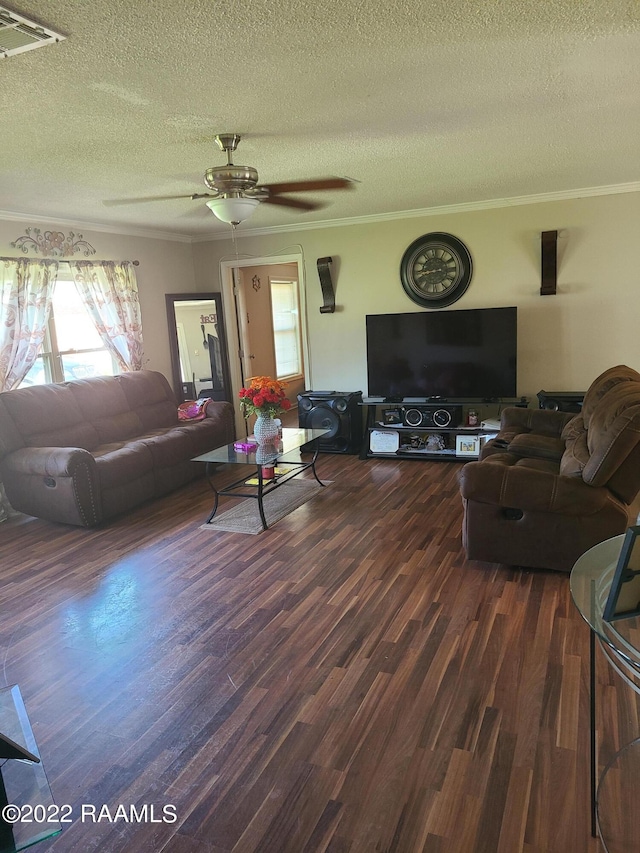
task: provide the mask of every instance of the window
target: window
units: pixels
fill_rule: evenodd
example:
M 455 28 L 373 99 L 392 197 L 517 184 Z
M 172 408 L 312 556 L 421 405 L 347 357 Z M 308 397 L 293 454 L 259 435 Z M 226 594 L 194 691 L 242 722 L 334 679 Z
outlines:
M 55 284 L 48 328 L 42 351 L 19 387 L 65 381 L 101 375 L 113 375 L 119 372 L 117 365 L 104 345 L 87 310 L 84 305 L 73 281 L 60 279 Z
M 289 281 L 270 279 L 272 315 L 275 347 L 276 367 L 276 374 L 278 379 L 302 374 L 301 339 L 297 280 Z

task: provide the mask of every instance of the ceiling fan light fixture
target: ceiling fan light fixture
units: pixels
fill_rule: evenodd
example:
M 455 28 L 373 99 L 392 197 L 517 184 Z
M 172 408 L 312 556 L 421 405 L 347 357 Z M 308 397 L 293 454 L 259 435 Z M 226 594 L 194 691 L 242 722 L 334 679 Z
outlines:
M 240 197 L 233 197 L 229 198 L 221 197 L 207 200 L 206 205 L 218 219 L 226 223 L 236 225 L 249 218 L 259 204 L 259 199 Z

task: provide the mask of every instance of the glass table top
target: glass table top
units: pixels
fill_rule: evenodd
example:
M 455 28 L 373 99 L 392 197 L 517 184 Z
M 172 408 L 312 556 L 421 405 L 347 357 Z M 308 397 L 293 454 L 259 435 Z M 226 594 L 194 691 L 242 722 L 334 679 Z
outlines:
M 12 758 L 0 760 L 0 808 L 12 803 L 21 809 L 25 819 L 9 823 L 0 817 L 0 853 L 7 853 L 22 850 L 60 832 L 62 827 L 42 763 Z M 39 758 L 38 749 L 18 686 L 0 689 L 0 732 L 20 747 Z
M 625 536 L 621 534 L 598 544 L 590 549 L 577 560 L 571 572 L 570 585 L 573 601 L 587 623 L 596 634 L 625 664 L 629 665 L 635 670 L 640 670 L 640 617 L 631 617 L 608 622 L 603 619 L 603 612 L 609 593 L 617 562 Z
M 250 451 L 236 450 L 233 443 L 210 451 L 195 457 L 193 461 L 241 464 L 257 466 L 276 462 L 287 454 L 300 449 L 306 444 L 327 434 L 330 430 L 320 429 L 284 428 L 282 432 L 282 438 L 274 444 L 263 444 L 258 446 Z
M 570 587 L 574 603 L 597 639 L 609 663 L 633 691 L 640 694 L 640 617 L 626 617 L 608 623 L 602 617 L 625 535 L 621 534 L 592 547 L 576 561 L 570 576 Z M 629 853 L 640 849 L 640 824 L 635 817 L 640 786 L 640 739 L 636 738 L 614 752 L 602 770 L 596 786 L 596 809 L 598 832 L 606 853 Z M 591 749 L 595 750 L 595 734 L 592 728 L 593 743 Z M 595 679 L 594 660 L 591 677 Z M 591 725 L 595 727 L 595 717 Z

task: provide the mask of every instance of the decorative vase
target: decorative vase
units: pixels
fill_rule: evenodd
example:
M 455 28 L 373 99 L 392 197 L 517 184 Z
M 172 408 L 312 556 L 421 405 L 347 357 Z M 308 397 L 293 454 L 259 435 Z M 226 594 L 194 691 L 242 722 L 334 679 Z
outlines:
M 258 444 L 273 444 L 277 442 L 279 435 L 278 425 L 274 419 L 268 416 L 258 415 L 254 427 L 254 435 Z

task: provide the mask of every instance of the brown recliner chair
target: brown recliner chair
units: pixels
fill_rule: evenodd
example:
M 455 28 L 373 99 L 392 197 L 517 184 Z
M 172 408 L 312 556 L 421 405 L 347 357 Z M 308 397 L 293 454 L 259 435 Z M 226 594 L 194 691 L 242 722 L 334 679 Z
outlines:
M 506 408 L 502 414 L 499 435 L 483 448 L 479 461 L 466 464 L 461 471 L 460 486 L 464 509 L 463 542 L 468 558 L 518 566 L 570 571 L 578 557 L 595 544 L 623 532 L 635 519 L 636 507 L 631 507 L 640 489 L 640 373 L 621 365 L 608 370 L 594 381 L 585 395 L 581 413 L 577 415 L 536 409 Z

